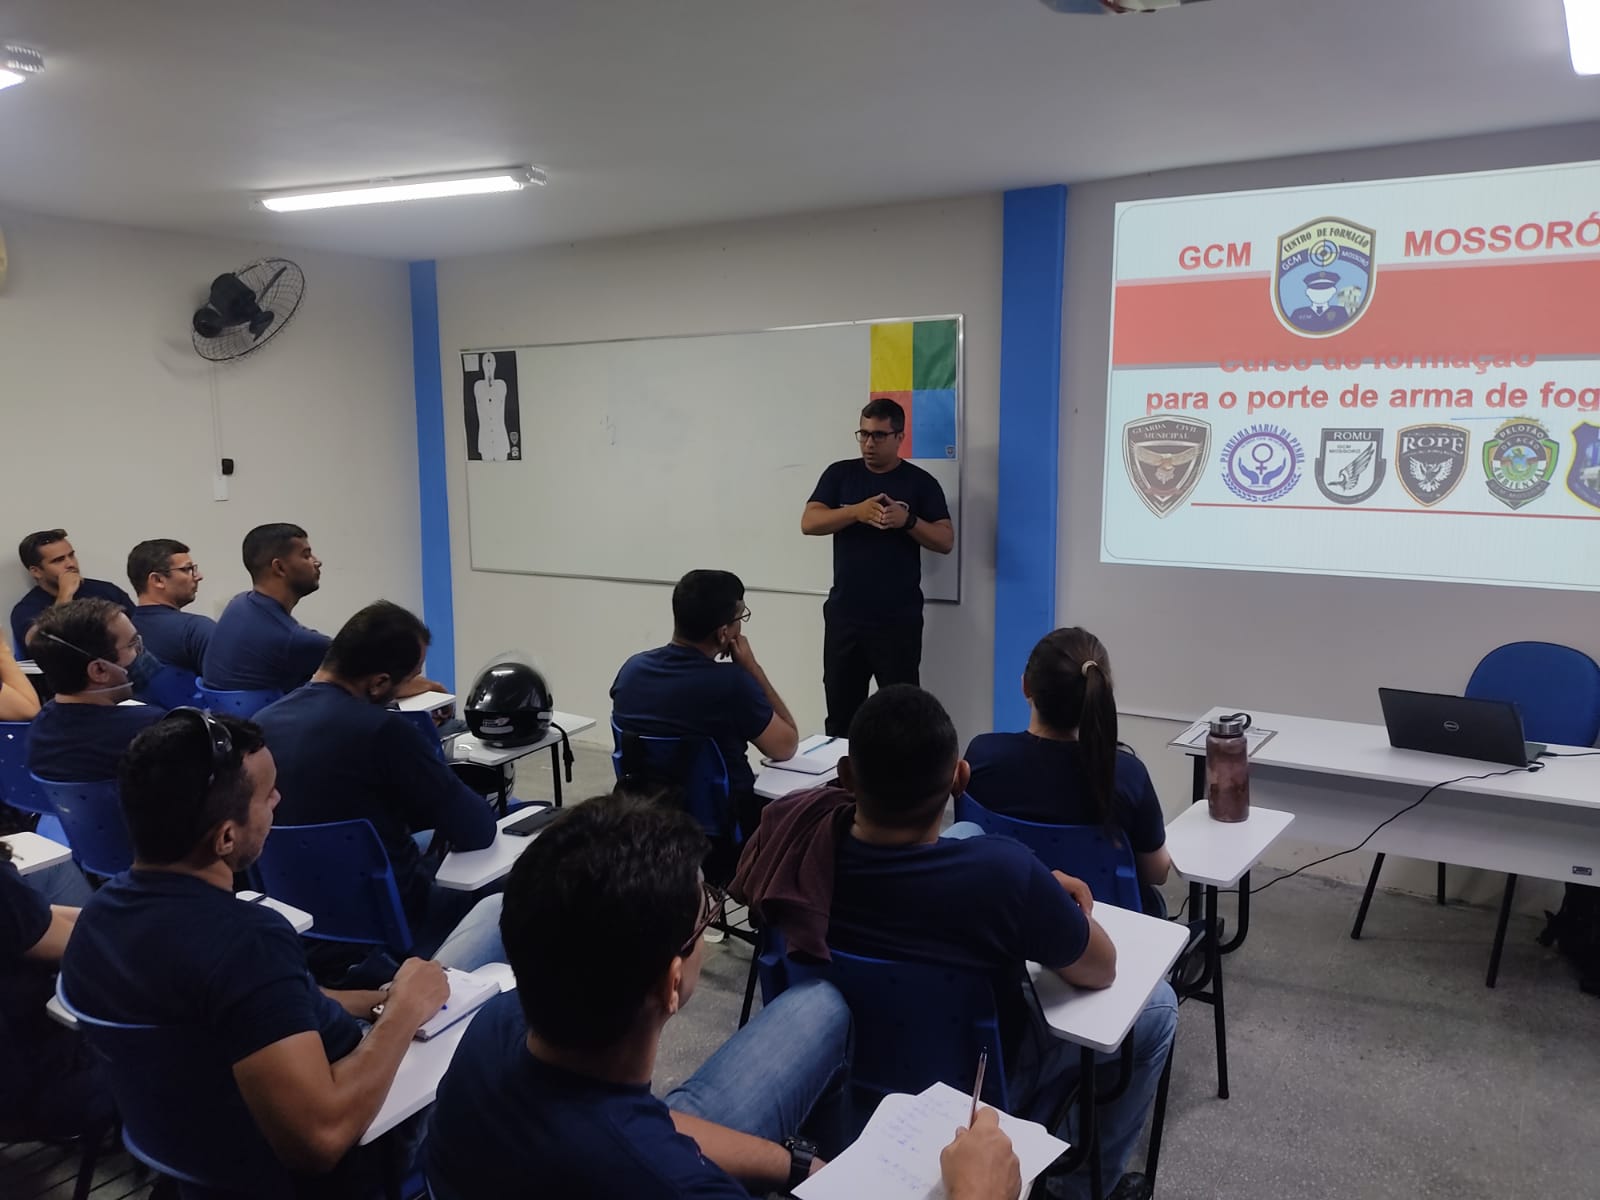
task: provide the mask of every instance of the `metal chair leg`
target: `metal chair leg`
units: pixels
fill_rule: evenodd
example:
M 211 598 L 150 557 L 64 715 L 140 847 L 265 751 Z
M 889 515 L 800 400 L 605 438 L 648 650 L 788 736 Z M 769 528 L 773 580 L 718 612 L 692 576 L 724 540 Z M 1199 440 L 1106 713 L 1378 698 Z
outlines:
M 743 1004 L 739 1021 L 739 1028 L 743 1028 L 748 1022 L 752 1012 L 754 996 L 758 979 L 758 962 L 760 955 L 760 948 L 753 946 L 751 960 L 746 983 Z
M 1218 1098 L 1229 1099 L 1229 1087 L 1227 1061 L 1225 1008 L 1221 950 L 1216 937 L 1217 919 L 1218 889 L 1209 886 L 1206 890 L 1206 912 L 1208 925 L 1212 932 L 1208 940 L 1212 974 L 1211 987 L 1217 1055 Z
M 1486 980 L 1486 987 L 1495 987 L 1516 884 L 1519 876 L 1512 874 L 1507 876 Z
M 1156 1180 L 1167 1104 L 1173 1066 L 1176 1041 L 1175 1038 L 1163 1067 L 1153 1108 L 1152 1121 L 1145 1173 L 1153 1188 Z
M 1368 910 L 1385 858 L 1384 853 L 1378 853 L 1375 858 L 1365 889 L 1355 922 L 1350 935 L 1353 940 L 1360 938 Z
M 1446 904 L 1446 889 L 1447 865 L 1440 861 L 1437 865 L 1437 876 L 1436 903 L 1442 906 Z

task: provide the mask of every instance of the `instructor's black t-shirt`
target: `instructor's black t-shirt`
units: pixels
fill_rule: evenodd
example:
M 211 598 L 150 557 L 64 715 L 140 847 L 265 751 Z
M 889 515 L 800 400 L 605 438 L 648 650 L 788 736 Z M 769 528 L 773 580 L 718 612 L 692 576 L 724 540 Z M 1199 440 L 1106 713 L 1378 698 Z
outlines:
M 854 523 L 833 536 L 834 582 L 829 596 L 828 615 L 873 624 L 889 624 L 920 614 L 923 601 L 920 585 L 921 549 L 906 530 L 882 530 Z M 919 521 L 941 521 L 950 516 L 943 490 L 931 473 L 903 460 L 891 472 L 873 474 L 860 458 L 835 462 L 826 468 L 808 500 L 836 508 L 854 504 L 881 493 L 906 504 Z

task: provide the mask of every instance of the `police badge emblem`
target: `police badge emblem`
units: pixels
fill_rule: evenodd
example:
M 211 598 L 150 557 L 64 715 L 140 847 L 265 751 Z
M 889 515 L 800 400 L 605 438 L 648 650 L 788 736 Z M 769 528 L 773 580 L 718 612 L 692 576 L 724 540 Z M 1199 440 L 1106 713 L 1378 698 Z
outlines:
M 1459 426 L 1440 424 L 1423 424 L 1401 428 L 1398 432 L 1395 453 L 1396 474 L 1403 488 L 1419 504 L 1429 507 L 1439 504 L 1458 486 L 1464 475 L 1471 435 Z
M 1600 426 L 1585 422 L 1574 428 L 1572 432 L 1574 443 L 1574 462 L 1567 476 L 1567 488 L 1578 499 L 1591 506 L 1600 508 Z
M 1123 444 L 1125 465 L 1130 479 L 1143 502 L 1158 517 L 1164 517 L 1185 501 L 1198 484 L 1210 442 L 1210 428 L 1205 422 L 1173 417 L 1153 417 L 1130 422 L 1125 426 Z
M 1515 417 L 1501 424 L 1483 448 L 1483 465 L 1487 476 L 1486 485 L 1492 495 L 1513 510 L 1519 509 L 1536 500 L 1550 488 L 1559 456 L 1559 445 L 1539 422 Z
M 1315 464 L 1315 479 L 1319 489 L 1329 500 L 1342 505 L 1358 504 L 1375 494 L 1385 478 L 1387 464 L 1381 455 L 1384 432 L 1381 428 L 1326 428 L 1322 430 L 1320 452 Z
M 1307 223 L 1279 237 L 1277 259 L 1271 282 L 1273 306 L 1280 323 L 1301 337 L 1330 337 L 1354 325 L 1369 307 L 1377 276 L 1374 255 L 1375 231 L 1338 217 L 1324 217 Z
M 1299 439 L 1286 429 L 1271 423 L 1245 427 L 1233 435 L 1224 446 L 1222 457 L 1224 482 L 1233 493 L 1242 499 L 1257 503 L 1271 503 L 1290 493 L 1300 480 L 1305 456 Z

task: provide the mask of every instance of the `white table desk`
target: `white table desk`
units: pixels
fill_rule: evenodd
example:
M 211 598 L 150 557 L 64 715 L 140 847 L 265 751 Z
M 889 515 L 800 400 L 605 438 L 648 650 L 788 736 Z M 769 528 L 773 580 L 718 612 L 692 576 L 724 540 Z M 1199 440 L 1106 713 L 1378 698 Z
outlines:
M 416 712 L 433 713 L 453 706 L 457 697 L 450 693 L 442 693 L 429 691 L 396 700 L 395 707 L 402 712 Z
M 463 733 L 453 738 L 447 753 L 450 759 L 501 769 L 518 759 L 548 748 L 552 754 L 552 773 L 556 807 L 562 806 L 562 748 L 565 736 L 585 732 L 596 724 L 595 718 L 557 711 L 552 713 L 552 727 L 541 739 L 528 745 L 513 747 L 496 747 L 487 744 L 471 733 Z
M 1493 986 L 1510 911 L 1514 876 L 1523 875 L 1566 882 L 1600 879 L 1600 756 L 1546 759 L 1538 771 L 1392 748 L 1383 726 L 1326 720 L 1219 706 L 1205 716 L 1250 711 L 1255 725 L 1278 731 L 1250 759 L 1252 800 L 1295 815 L 1290 837 L 1340 848 L 1355 847 L 1385 821 L 1394 818 L 1366 844 L 1380 855 L 1394 854 L 1506 873 L 1512 877 L 1504 897 L 1487 982 Z M 1203 748 L 1184 749 L 1195 761 L 1195 798 L 1204 797 Z M 1376 863 L 1353 933 L 1357 937 L 1377 878 Z M 1583 754 L 1591 748 L 1551 746 L 1552 754 Z M 1431 788 L 1447 782 L 1411 811 L 1395 817 Z
M 1092 913 L 1117 948 L 1116 978 L 1109 988 L 1097 990 L 1080 989 L 1066 983 L 1054 972 L 1032 962 L 1027 966 L 1048 1028 L 1056 1036 L 1081 1047 L 1080 1080 L 1093 1081 L 1096 1053 L 1112 1054 L 1122 1047 L 1151 995 L 1173 967 L 1188 940 L 1185 926 L 1097 902 Z M 1092 1083 L 1079 1088 L 1078 1146 L 1063 1166 L 1070 1171 L 1097 1147 L 1096 1106 L 1113 1096 L 1097 1096 Z M 1169 1074 L 1164 1071 L 1152 1125 L 1147 1173 L 1154 1180 L 1158 1163 Z M 1104 1195 L 1097 1152 L 1091 1160 L 1091 1193 Z
M 257 904 L 269 908 L 285 917 L 289 922 L 296 934 L 303 934 L 312 928 L 314 921 L 311 913 L 257 892 L 247 890 L 236 893 L 237 898 L 243 902 Z
M 24 831 L 0 837 L 11 848 L 13 865 L 23 877 L 70 860 L 71 852 L 68 847 L 36 833 Z
M 768 800 L 779 799 L 792 793 L 818 787 L 834 781 L 837 777 L 837 769 L 818 774 L 788 770 L 775 766 L 763 765 L 757 775 L 754 790 L 758 797 Z M 843 738 L 829 738 L 824 735 L 814 735 L 800 742 L 801 752 L 824 750 L 832 756 L 835 763 L 848 752 L 848 741 Z
M 404 1056 L 379 1112 L 360 1139 L 360 1144 L 368 1144 L 433 1103 L 440 1083 L 466 1030 L 476 1016 L 475 1012 L 428 1041 L 413 1041 Z M 490 963 L 471 973 L 476 977 L 497 979 L 503 991 L 513 991 L 517 984 L 508 964 Z
M 1217 1056 L 1218 1098 L 1229 1097 L 1222 956 L 1241 946 L 1249 930 L 1249 872 L 1294 820 L 1293 814 L 1252 805 L 1247 821 L 1230 823 L 1214 821 L 1204 803 L 1194 803 L 1167 826 L 1167 846 L 1175 867 L 1191 884 L 1191 903 L 1199 911 L 1198 890 L 1203 884 L 1207 958 L 1204 975 L 1185 989 L 1185 997 L 1200 1000 L 1213 1006 Z M 1240 883 L 1238 928 L 1232 941 L 1223 945 L 1218 911 L 1219 888 L 1228 888 Z
M 445 856 L 433 880 L 440 886 L 450 890 L 475 891 L 507 875 L 517 859 L 539 835 L 520 836 L 497 832 L 495 839 L 487 848 L 473 851 L 453 851 Z M 500 829 L 529 815 L 534 809 L 522 807 L 497 820 Z

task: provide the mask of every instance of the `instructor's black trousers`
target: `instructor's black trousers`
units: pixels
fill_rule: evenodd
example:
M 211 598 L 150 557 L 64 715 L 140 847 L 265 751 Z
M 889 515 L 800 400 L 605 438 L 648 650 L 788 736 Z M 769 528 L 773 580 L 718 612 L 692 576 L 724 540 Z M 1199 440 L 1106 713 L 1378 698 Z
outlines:
M 847 737 L 850 723 L 867 696 L 869 683 L 875 680 L 879 688 L 896 683 L 920 684 L 923 620 L 920 613 L 888 623 L 870 623 L 836 614 L 824 605 L 825 633 L 823 652 L 823 672 L 827 713 L 825 733 L 833 737 Z

